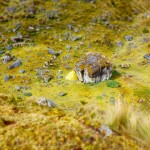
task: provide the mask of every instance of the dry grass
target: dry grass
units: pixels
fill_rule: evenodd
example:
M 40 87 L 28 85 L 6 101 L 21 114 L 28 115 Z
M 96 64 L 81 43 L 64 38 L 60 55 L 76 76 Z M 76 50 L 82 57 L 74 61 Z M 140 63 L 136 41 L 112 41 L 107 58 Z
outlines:
M 105 122 L 114 130 L 122 134 L 127 134 L 139 140 L 148 145 L 150 142 L 150 114 L 147 112 L 143 111 L 138 107 L 131 104 L 125 104 L 119 101 L 114 106 L 110 106 L 106 112 Z

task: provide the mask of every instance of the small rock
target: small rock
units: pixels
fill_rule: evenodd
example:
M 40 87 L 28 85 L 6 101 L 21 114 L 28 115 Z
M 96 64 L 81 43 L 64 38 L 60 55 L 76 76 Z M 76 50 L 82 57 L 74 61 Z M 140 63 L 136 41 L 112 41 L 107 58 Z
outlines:
M 150 52 L 149 54 L 145 54 L 143 57 L 148 60 L 150 60 Z
M 4 78 L 5 83 L 6 82 L 11 78 L 12 78 L 14 77 L 10 75 L 6 75 Z
M 48 48 L 48 53 L 53 54 L 51 55 L 56 55 L 56 56 L 60 55 L 60 52 L 56 52 L 55 50 Z
M 20 32 L 16 35 L 18 36 L 15 36 L 11 37 L 12 42 L 16 43 L 17 42 L 23 42 L 23 37 Z
M 128 41 L 132 41 L 133 39 L 134 38 L 130 35 L 123 37 Z
M 2 61 L 4 65 L 5 64 L 12 60 L 13 58 L 10 54 L 6 54 L 6 55 L 2 57 Z
M 19 73 L 22 74 L 26 72 L 25 70 L 20 70 Z
M 7 9 L 9 12 L 10 13 L 14 13 L 16 9 L 15 7 L 7 7 Z
M 64 71 L 60 70 L 59 69 L 58 74 L 63 74 L 63 72 Z
M 69 30 L 73 30 L 74 28 L 75 27 L 71 24 L 68 24 L 68 28 Z
M 18 22 L 16 26 L 13 30 L 13 32 L 14 32 L 18 31 L 21 27 L 21 23 L 19 21 L 19 24 Z
M 21 88 L 20 86 L 16 86 L 15 88 L 18 92 L 19 90 L 20 92 Z
M 99 129 L 100 132 L 103 137 L 105 138 L 112 135 L 113 133 L 113 132 L 109 127 L 105 125 L 101 125 L 101 127 Z
M 66 96 L 68 94 L 65 92 L 61 92 L 60 91 L 59 96 Z
M 129 64 L 121 64 L 120 67 L 123 68 L 127 69 L 128 68 L 132 65 Z
M 9 51 L 13 49 L 13 46 L 9 44 L 7 47 L 7 51 L 8 49 Z
M 0 50 L 0 54 L 3 54 L 4 52 L 4 50 Z
M 75 41 L 80 40 L 82 37 L 83 36 L 76 36 L 74 37 L 70 40 Z
M 69 50 L 71 50 L 73 48 L 69 45 L 68 45 L 65 47 Z
M 116 42 L 116 46 L 121 47 L 125 44 L 121 41 L 117 41 L 119 42 Z
M 44 69 L 36 69 L 37 74 L 39 78 L 43 79 L 45 83 L 48 83 L 53 77 L 52 72 L 50 70 Z
M 39 105 L 47 106 L 51 108 L 53 107 L 57 107 L 57 105 L 51 100 L 44 98 L 46 97 L 41 97 L 38 102 L 38 106 Z
M 8 69 L 11 69 L 21 66 L 22 64 L 21 60 L 18 60 L 14 62 L 9 66 L 8 65 Z

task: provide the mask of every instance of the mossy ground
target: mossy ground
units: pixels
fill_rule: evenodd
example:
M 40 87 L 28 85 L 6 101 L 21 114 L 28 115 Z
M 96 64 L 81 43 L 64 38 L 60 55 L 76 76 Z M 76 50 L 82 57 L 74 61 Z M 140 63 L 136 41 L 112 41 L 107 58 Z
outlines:
M 17 68 L 8 71 L 7 66 L 13 62 L 4 65 L 0 60 L 0 93 L 4 93 L 0 97 L 0 112 L 1 116 L 0 123 L 0 142 L 0 148 L 5 149 L 39 149 L 68 149 L 138 149 L 142 145 L 126 135 L 116 135 L 104 140 L 101 139 L 99 133 L 92 129 L 104 124 L 100 118 L 95 121 L 91 118 L 90 113 L 86 112 L 87 117 L 85 123 L 80 123 L 80 118 L 76 113 L 82 105 L 87 106 L 94 104 L 100 107 L 101 110 L 105 111 L 108 105 L 112 103 L 112 99 L 117 101 L 119 95 L 127 102 L 143 106 L 145 108 L 149 108 L 150 92 L 149 72 L 150 72 L 149 64 L 139 65 L 142 61 L 147 61 L 142 57 L 150 51 L 150 47 L 149 43 L 142 40 L 150 37 L 150 33 L 145 31 L 150 31 L 149 18 L 142 17 L 148 12 L 150 4 L 147 0 L 141 1 L 133 0 L 129 1 L 121 0 L 114 1 L 108 0 L 105 2 L 100 0 L 95 3 L 87 3 L 81 0 L 77 1 L 61 0 L 57 2 L 49 1 L 44 2 L 39 0 L 33 1 L 27 1 L 22 3 L 17 0 L 8 2 L 2 1 L 2 7 L 0 7 L 1 15 L 9 19 L 7 22 L 0 22 L 0 33 L 5 36 L 0 38 L 1 43 L 0 48 L 4 48 L 11 42 L 10 37 L 15 36 L 17 32 L 21 32 L 22 35 L 28 34 L 35 42 L 28 42 L 28 46 L 18 47 L 14 47 L 10 53 L 17 58 L 22 58 L 23 65 Z M 66 81 L 65 76 L 74 69 L 74 66 L 80 57 L 88 52 L 99 52 L 106 56 L 114 65 L 119 74 L 112 77 L 112 80 L 119 82 L 121 86 L 117 88 L 111 88 L 107 86 L 108 81 L 95 84 L 84 84 L 77 81 Z M 45 62 L 50 60 L 51 56 L 47 51 L 48 47 L 52 48 L 57 51 L 62 51 L 62 54 L 55 60 L 55 66 L 49 68 L 55 76 L 49 83 L 45 83 L 37 78 L 35 69 L 44 65 Z M 46 97 L 56 102 L 59 109 L 52 109 L 38 106 L 37 103 L 39 97 Z M 25 9 L 29 6 L 34 6 L 40 13 L 34 15 L 34 18 L 25 18 Z M 53 21 L 48 19 L 47 13 L 52 10 L 56 10 L 60 12 Z M 82 36 L 82 38 L 76 41 L 68 40 L 64 39 L 66 33 L 76 36 Z M 106 25 L 99 18 L 105 14 L 110 24 L 115 26 L 112 28 Z M 28 26 L 40 27 L 50 26 L 50 29 L 43 28 L 38 31 L 29 31 Z M 8 13 L 5 8 L 9 6 L 14 6 L 18 8 L 14 14 Z M 15 32 L 11 32 L 17 22 L 21 22 L 22 26 L 19 31 Z M 21 86 L 29 86 L 30 90 L 25 90 L 17 91 L 14 87 L 18 85 Z M 8 74 L 16 76 L 7 82 L 4 81 L 4 76 Z M 68 24 L 72 24 L 74 27 L 79 29 L 79 33 L 68 29 Z M 126 41 L 123 37 L 127 35 L 133 35 L 133 41 Z M 57 79 L 58 70 L 63 70 L 63 79 Z M 120 68 L 119 64 L 129 64 L 132 66 L 126 69 Z M 124 41 L 123 47 L 118 47 L 114 44 L 118 41 Z M 25 92 L 31 92 L 33 96 L 29 98 L 24 95 Z M 63 91 L 68 94 L 62 97 L 58 94 Z M 71 51 L 67 51 L 66 45 L 72 46 Z M 64 67 L 67 63 L 72 69 L 68 70 Z M 23 69 L 27 70 L 23 75 L 18 72 Z M 99 21 L 93 22 L 92 20 L 97 17 Z M 107 12 L 111 12 L 111 16 L 107 16 Z M 64 59 L 69 53 L 71 57 Z M 86 143 L 83 139 L 88 136 Z M 44 7 L 46 11 L 39 11 Z M 145 100 L 139 104 L 140 99 Z M 138 15 L 134 10 L 140 12 Z M 78 50 L 75 49 L 78 45 Z M 129 20 L 131 16 L 132 21 Z M 10 96 L 6 96 L 8 93 Z

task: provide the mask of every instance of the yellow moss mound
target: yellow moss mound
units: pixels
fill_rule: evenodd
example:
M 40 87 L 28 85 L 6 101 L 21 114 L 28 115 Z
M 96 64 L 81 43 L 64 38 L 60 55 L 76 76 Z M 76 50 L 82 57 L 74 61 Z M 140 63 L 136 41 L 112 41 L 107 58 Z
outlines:
M 66 77 L 66 80 L 73 81 L 78 80 L 77 76 L 75 72 L 76 71 L 72 71 L 69 73 L 68 74 Z

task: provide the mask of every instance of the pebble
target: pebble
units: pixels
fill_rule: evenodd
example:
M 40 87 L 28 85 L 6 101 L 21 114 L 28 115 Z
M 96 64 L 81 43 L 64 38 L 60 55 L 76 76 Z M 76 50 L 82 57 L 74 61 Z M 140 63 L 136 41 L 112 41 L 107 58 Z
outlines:
M 6 54 L 6 55 L 2 57 L 2 61 L 4 65 L 5 64 L 12 60 L 13 58 L 10 54 Z
M 60 91 L 59 96 L 66 96 L 68 94 L 65 92 L 61 92 Z
M 121 47 L 125 44 L 121 41 L 117 41 L 119 42 L 116 42 L 116 46 Z
M 46 97 L 41 97 L 38 102 L 38 106 L 39 105 L 47 106 L 51 108 L 53 107 L 57 107 L 57 105 L 51 100 L 44 98 Z
M 63 74 L 63 72 L 64 71 L 60 70 L 59 69 L 58 74 Z
M 150 52 L 149 54 L 145 54 L 143 57 L 148 60 L 150 60 Z
M 6 46 L 7 50 L 9 50 L 9 51 L 13 49 L 13 47 L 10 43 L 8 46 L 7 44 L 7 48 Z
M 98 129 L 104 138 L 105 138 L 112 135 L 113 133 L 113 132 L 109 127 L 105 125 L 100 125 L 102 126 Z
M 20 92 L 21 88 L 20 86 L 16 86 L 15 88 L 18 92 L 19 90 Z
M 8 65 L 8 69 L 11 69 L 21 66 L 22 64 L 21 60 L 18 60 L 14 62 L 9 66 Z
M 51 55 L 56 55 L 56 56 L 60 55 L 60 52 L 56 52 L 55 50 L 48 48 L 48 53 L 53 54 Z
M 133 39 L 134 38 L 130 35 L 123 37 L 128 41 L 132 41 Z
M 26 72 L 26 70 L 20 70 L 19 73 L 22 74 Z
M 10 75 L 6 75 L 4 78 L 5 83 L 6 82 L 11 78 L 14 77 Z

